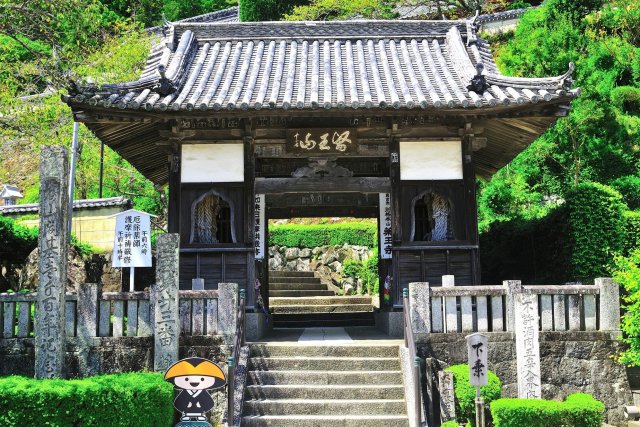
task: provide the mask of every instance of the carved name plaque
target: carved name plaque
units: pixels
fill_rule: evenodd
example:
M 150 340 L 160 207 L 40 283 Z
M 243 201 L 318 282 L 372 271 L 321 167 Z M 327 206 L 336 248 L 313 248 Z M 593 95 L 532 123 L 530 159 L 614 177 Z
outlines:
M 287 138 L 286 149 L 288 153 L 303 154 L 311 153 L 340 154 L 357 152 L 358 143 L 355 129 L 291 129 L 287 131 Z

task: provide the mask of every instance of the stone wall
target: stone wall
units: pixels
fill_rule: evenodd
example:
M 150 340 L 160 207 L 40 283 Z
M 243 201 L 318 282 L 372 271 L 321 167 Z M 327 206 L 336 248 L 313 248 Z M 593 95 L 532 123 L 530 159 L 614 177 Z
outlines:
M 357 282 L 342 275 L 344 261 L 348 260 L 359 261 L 365 261 L 372 255 L 372 251 L 367 246 L 346 245 L 330 245 L 312 248 L 273 246 L 269 247 L 269 269 L 273 271 L 304 271 L 315 272 L 325 282 L 330 283 L 348 293 L 359 291 Z
M 606 422 L 613 425 L 621 426 L 626 425 L 623 413 L 623 406 L 633 403 L 625 368 L 614 360 L 613 356 L 619 353 L 622 345 L 618 338 L 618 333 L 602 332 L 568 331 L 566 332 L 540 332 L 541 375 L 543 380 L 542 391 L 544 399 L 562 400 L 569 394 L 577 392 L 591 393 L 606 406 Z M 489 333 L 489 369 L 495 372 L 503 383 L 503 397 L 517 397 L 516 344 L 511 332 Z M 419 356 L 425 358 L 433 358 L 439 370 L 454 364 L 467 363 L 467 347 L 463 333 L 450 334 L 432 334 L 423 342 L 418 345 Z
M 93 374 L 104 374 L 139 371 L 153 371 L 154 366 L 153 343 L 153 337 L 130 337 L 108 338 L 93 338 L 87 353 L 84 345 L 76 338 L 68 338 L 66 343 L 65 364 L 65 373 L 68 378 L 79 377 L 84 371 Z M 34 369 L 35 359 L 33 338 L 0 339 L 0 376 L 13 375 L 34 376 Z M 180 338 L 179 358 L 194 357 L 201 357 L 225 364 L 229 354 L 229 347 L 225 344 L 223 336 L 186 336 Z

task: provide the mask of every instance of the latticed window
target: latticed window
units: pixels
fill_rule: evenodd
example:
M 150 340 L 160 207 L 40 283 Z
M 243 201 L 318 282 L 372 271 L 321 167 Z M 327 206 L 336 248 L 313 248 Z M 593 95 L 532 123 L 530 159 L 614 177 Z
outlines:
M 7 206 L 12 206 L 16 204 L 16 200 L 14 199 L 13 199 L 8 198 L 4 199 L 4 205 Z
M 413 224 L 414 228 L 413 241 L 445 241 L 454 239 L 452 216 L 452 207 L 450 201 L 439 193 L 429 191 L 415 201 L 414 208 Z
M 231 210 L 228 202 L 222 198 L 214 194 L 207 194 L 195 204 L 193 215 L 192 236 L 191 243 L 232 243 L 231 220 Z

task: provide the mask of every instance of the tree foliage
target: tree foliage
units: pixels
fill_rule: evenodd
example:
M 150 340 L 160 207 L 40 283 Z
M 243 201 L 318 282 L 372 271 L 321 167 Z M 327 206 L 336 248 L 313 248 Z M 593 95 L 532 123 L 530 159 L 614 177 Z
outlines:
M 556 200 L 564 198 L 569 191 L 580 183 L 590 181 L 610 185 L 622 191 L 626 201 L 634 198 L 635 179 L 640 177 L 640 140 L 638 114 L 640 107 L 640 11 L 633 0 L 615 0 L 606 4 L 599 0 L 548 0 L 541 7 L 524 13 L 513 37 L 496 52 L 498 65 L 505 74 L 525 77 L 557 75 L 566 72 L 570 61 L 576 63 L 575 86 L 581 88 L 581 95 L 571 104 L 572 111 L 522 153 L 507 167 L 497 173 L 489 183 L 482 183 L 479 198 L 479 211 L 482 228 L 492 221 L 517 217 L 532 218 L 541 217 Z
M 623 297 L 625 304 L 624 308 L 626 312 L 622 319 L 621 327 L 623 332 L 623 340 L 627 343 L 628 347 L 620 356 L 620 362 L 634 366 L 640 366 L 640 247 L 626 257 L 620 256 L 616 258 L 616 270 L 613 276 L 614 280 L 622 286 L 626 292 Z

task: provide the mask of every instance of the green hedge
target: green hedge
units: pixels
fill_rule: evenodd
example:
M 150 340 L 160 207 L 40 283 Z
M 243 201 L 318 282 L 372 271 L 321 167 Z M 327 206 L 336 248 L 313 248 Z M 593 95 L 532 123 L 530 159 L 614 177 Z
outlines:
M 630 222 L 623 214 L 625 206 L 619 193 L 609 187 L 595 183 L 580 184 L 566 196 L 565 203 L 552 210 L 543 218 L 530 220 L 518 218 L 503 222 L 495 222 L 480 237 L 482 276 L 485 283 L 499 283 L 507 279 L 520 279 L 526 284 L 557 283 L 576 281 L 591 282 L 594 278 L 610 275 L 613 256 L 621 251 L 634 237 Z
M 473 427 L 475 423 L 475 407 L 476 387 L 469 384 L 469 367 L 466 363 L 447 367 L 445 371 L 453 372 L 454 376 L 454 386 L 456 401 L 456 418 L 459 423 L 469 423 Z M 488 385 L 481 387 L 481 394 L 487 406 L 491 402 L 501 397 L 501 382 L 495 373 L 488 371 Z
M 12 219 L 6 217 L 0 216 L 0 260 L 6 260 L 12 262 L 23 262 L 27 258 L 29 254 L 38 244 L 38 229 L 22 226 Z
M 568 227 L 568 250 L 570 254 L 569 262 L 573 278 L 583 281 L 590 281 L 594 278 L 610 275 L 610 263 L 614 255 L 621 252 L 624 238 L 624 225 L 623 213 L 626 209 L 620 193 L 611 188 L 597 183 L 583 183 L 576 186 L 567 196 L 566 200 Z
M 305 5 L 309 3 L 309 0 L 239 0 L 239 13 L 240 21 L 244 22 L 277 21 L 281 20 L 282 16 L 291 12 L 295 6 Z
M 513 399 L 507 398 L 494 401 L 490 405 L 493 421 L 495 427 L 601 427 L 603 420 L 605 406 L 590 395 L 582 393 L 576 393 L 567 397 L 565 402 L 531 399 Z
M 171 426 L 173 421 L 173 385 L 163 380 L 162 374 L 148 373 L 129 373 L 93 377 L 77 380 L 38 380 L 16 376 L 0 378 L 0 426 L 41 426 L 45 425 L 66 426 Z
M 626 211 L 623 215 L 625 223 L 624 243 L 623 244 L 625 254 L 628 254 L 634 250 L 640 248 L 640 211 Z
M 443 423 L 442 422 L 441 427 L 459 427 L 459 424 L 455 421 L 447 421 Z
M 629 175 L 617 179 L 611 182 L 609 185 L 619 192 L 622 196 L 629 209 L 633 210 L 640 209 L 640 176 Z
M 269 244 L 274 245 L 292 247 L 303 247 L 312 248 L 327 245 L 341 245 L 346 244 L 373 247 L 377 247 L 377 226 L 373 223 L 355 223 L 349 223 L 310 225 L 288 224 L 282 225 L 270 226 L 269 231 Z

